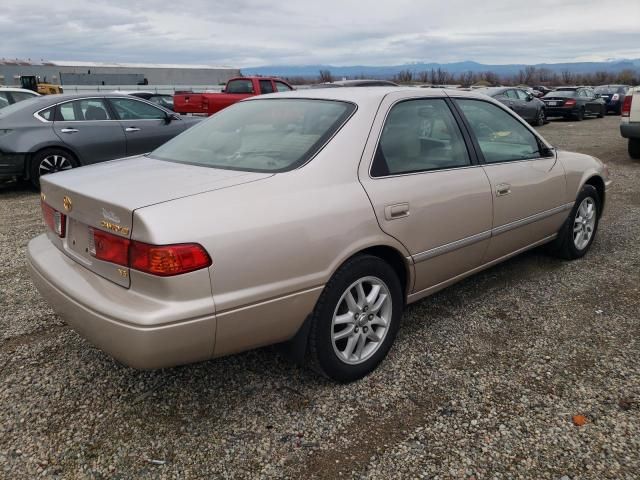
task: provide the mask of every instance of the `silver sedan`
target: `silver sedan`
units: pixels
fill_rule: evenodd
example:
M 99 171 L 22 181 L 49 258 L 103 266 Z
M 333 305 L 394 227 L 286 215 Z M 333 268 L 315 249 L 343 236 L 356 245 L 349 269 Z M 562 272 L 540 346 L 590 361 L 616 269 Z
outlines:
M 90 94 L 84 95 L 54 95 L 37 97 L 14 104 L 0 110 L 0 179 L 22 178 L 29 179 L 35 186 L 39 186 L 39 178 L 43 175 L 103 161 L 149 152 L 201 120 L 195 117 L 184 117 L 147 101 L 120 94 Z

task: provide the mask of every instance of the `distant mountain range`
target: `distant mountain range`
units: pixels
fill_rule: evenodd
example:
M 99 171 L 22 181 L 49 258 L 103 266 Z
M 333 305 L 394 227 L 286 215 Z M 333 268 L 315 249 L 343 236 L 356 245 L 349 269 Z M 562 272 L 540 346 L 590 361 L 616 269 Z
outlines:
M 480 72 L 491 71 L 501 76 L 507 76 L 514 75 L 527 67 L 545 68 L 557 73 L 568 71 L 575 73 L 591 73 L 599 71 L 618 72 L 629 69 L 635 71 L 640 69 L 640 59 L 619 59 L 600 62 L 549 63 L 543 63 L 534 65 L 518 64 L 497 65 L 483 64 L 472 61 L 467 61 L 451 63 L 416 63 L 388 66 L 350 66 L 314 65 L 280 65 L 243 68 L 242 73 L 249 75 L 256 75 L 294 77 L 317 77 L 320 70 L 329 70 L 335 78 L 357 76 L 362 75 L 369 78 L 391 77 L 401 71 L 409 70 L 415 73 L 439 68 L 453 74 L 459 74 L 465 72 Z

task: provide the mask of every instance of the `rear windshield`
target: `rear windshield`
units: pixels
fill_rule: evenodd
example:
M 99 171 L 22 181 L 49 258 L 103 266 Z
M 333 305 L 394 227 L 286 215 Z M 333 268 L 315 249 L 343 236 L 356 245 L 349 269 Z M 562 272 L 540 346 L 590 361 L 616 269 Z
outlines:
M 216 168 L 257 172 L 281 172 L 293 169 L 305 163 L 313 156 L 353 113 L 355 105 L 345 102 L 326 100 L 298 99 L 263 99 L 236 103 L 188 130 L 149 154 L 157 159 Z
M 566 98 L 575 97 L 577 92 L 574 90 L 558 90 L 556 91 L 552 91 L 545 95 L 545 97 L 559 97 Z
M 624 93 L 625 91 L 624 87 L 610 86 L 601 86 L 595 88 L 595 92 L 601 94 L 607 94 Z

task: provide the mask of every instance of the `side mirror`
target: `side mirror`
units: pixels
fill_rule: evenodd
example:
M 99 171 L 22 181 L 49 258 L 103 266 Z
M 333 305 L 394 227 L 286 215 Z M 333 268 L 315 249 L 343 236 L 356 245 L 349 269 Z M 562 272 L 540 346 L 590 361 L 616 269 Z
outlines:
M 175 120 L 180 120 L 181 118 L 179 114 L 175 113 L 170 113 L 172 114 L 166 113 L 165 119 L 165 123 L 168 124 Z
M 530 100 L 531 102 L 534 97 L 532 94 L 528 93 L 527 95 L 527 99 L 528 103 Z
M 552 147 L 542 146 L 540 150 L 540 154 L 542 158 L 547 158 L 555 156 L 554 148 Z

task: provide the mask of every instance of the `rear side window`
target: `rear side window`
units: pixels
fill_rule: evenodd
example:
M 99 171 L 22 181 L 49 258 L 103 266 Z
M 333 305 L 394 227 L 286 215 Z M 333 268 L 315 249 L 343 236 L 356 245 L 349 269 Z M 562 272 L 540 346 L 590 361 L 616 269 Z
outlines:
M 285 92 L 293 90 L 285 83 L 279 81 L 275 81 L 276 89 L 279 92 Z
M 168 116 L 164 111 L 153 106 L 145 102 L 126 98 L 110 98 L 110 101 L 114 108 L 120 120 L 143 120 L 164 119 Z
M 443 169 L 470 165 L 470 160 L 463 137 L 455 120 L 445 101 L 441 99 L 421 99 L 404 101 L 394 106 L 388 114 L 377 149 L 371 171 L 373 177 Z
M 260 80 L 260 89 L 262 94 L 264 94 L 273 93 L 274 91 L 272 84 L 270 80 Z
M 506 96 L 509 98 L 516 100 L 518 99 L 518 96 L 515 90 L 507 90 L 506 92 Z
M 244 94 L 251 93 L 255 93 L 254 90 L 252 81 L 247 79 L 238 79 L 229 81 L 225 90 L 226 93 L 239 93 Z
M 55 120 L 62 121 L 86 121 L 109 120 L 110 118 L 107 108 L 102 99 L 83 99 L 69 102 L 59 105 L 58 116 Z
M 7 94 L 6 96 L 6 92 L 0 92 L 0 108 L 2 108 L 6 107 L 10 104 Z
M 495 105 L 484 101 L 467 99 L 455 99 L 464 114 L 478 142 L 486 163 L 494 163 L 538 158 L 540 156 L 538 142 L 535 136 L 523 125 L 507 112 Z
M 55 107 L 51 107 L 38 113 L 38 115 L 42 118 L 47 121 L 53 121 L 54 117 Z

